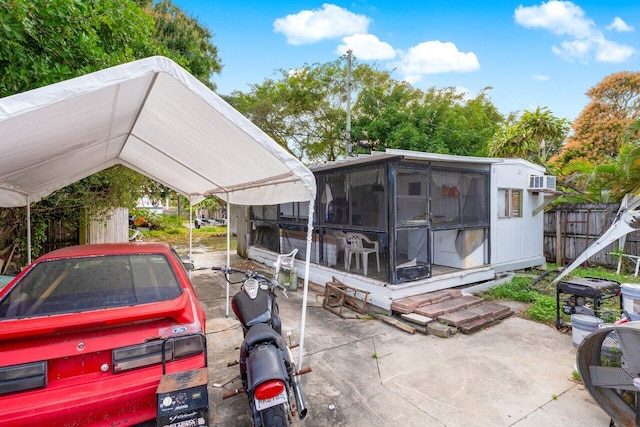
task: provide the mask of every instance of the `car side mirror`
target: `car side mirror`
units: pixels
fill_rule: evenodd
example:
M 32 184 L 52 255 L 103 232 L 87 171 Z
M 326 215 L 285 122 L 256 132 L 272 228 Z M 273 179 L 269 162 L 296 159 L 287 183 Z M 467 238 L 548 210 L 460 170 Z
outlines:
M 191 271 L 195 269 L 194 263 L 192 262 L 183 262 L 183 264 L 184 268 L 188 271 Z

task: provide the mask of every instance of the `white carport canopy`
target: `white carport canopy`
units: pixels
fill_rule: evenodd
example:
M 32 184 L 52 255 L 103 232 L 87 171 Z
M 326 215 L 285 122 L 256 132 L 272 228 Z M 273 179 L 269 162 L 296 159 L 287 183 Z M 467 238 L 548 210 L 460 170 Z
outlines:
M 310 202 L 308 241 L 311 241 L 313 204 L 316 192 L 314 176 L 305 166 L 198 80 L 171 60 L 163 57 L 151 57 L 0 99 L 0 207 L 28 206 L 63 187 L 116 164 L 131 168 L 184 195 L 194 204 L 210 195 L 217 195 L 231 204 L 250 205 L 273 204 L 296 201 Z M 310 248 L 307 244 L 300 356 L 302 352 L 309 269 Z
M 270 204 L 288 201 L 308 201 L 310 194 L 315 193 L 315 181 L 308 169 L 243 116 L 186 71 L 167 58 L 152 57 L 107 69 L 56 84 L 0 99 L 0 207 L 24 206 L 39 200 L 60 188 L 116 164 L 121 164 L 144 174 L 186 196 L 194 203 L 209 195 L 218 195 L 234 204 Z

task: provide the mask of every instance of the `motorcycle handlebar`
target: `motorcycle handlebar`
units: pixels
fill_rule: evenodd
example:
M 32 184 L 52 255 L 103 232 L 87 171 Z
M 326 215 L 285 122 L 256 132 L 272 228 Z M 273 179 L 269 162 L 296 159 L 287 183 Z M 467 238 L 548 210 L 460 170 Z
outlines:
M 238 273 L 243 274 L 247 278 L 251 278 L 262 279 L 267 281 L 271 281 L 270 279 L 262 275 L 251 270 L 243 270 L 228 266 L 221 267 L 211 267 L 212 270 L 220 271 L 225 274 Z
M 269 283 L 271 287 L 280 290 L 284 296 L 288 298 L 285 288 L 274 280 L 255 272 L 251 270 L 243 270 L 228 266 L 221 267 L 212 267 L 211 270 L 224 272 L 226 280 L 228 281 L 228 274 L 233 273 L 239 273 L 244 275 L 245 279 L 254 278 L 258 280 L 263 281 Z

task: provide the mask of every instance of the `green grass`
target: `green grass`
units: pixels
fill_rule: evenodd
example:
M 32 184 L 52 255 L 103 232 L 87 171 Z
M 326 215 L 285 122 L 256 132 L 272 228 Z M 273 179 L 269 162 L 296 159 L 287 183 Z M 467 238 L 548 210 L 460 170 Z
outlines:
M 572 377 L 574 381 L 581 382 L 582 382 L 582 380 L 579 372 L 575 370 L 572 373 Z
M 640 278 L 633 276 L 633 266 L 627 265 L 624 262 L 621 270 L 621 274 L 616 274 L 616 271 L 599 266 L 590 266 L 577 268 L 570 273 L 570 276 L 579 277 L 596 277 L 609 280 L 614 280 L 623 283 L 640 283 Z M 549 264 L 548 263 L 549 269 L 556 269 L 555 265 Z
M 227 246 L 226 235 L 226 226 L 218 226 L 214 227 L 204 227 L 192 230 L 192 242 L 193 246 L 199 246 L 211 251 L 221 251 L 226 250 Z M 148 241 L 159 241 L 168 243 L 177 248 L 187 248 L 189 244 L 189 234 L 186 225 L 182 228 L 170 228 L 163 230 L 153 230 L 146 233 L 143 240 Z M 232 235 L 230 239 L 230 246 L 233 251 L 237 248 L 237 237 Z
M 188 248 L 189 244 L 189 221 L 187 217 L 182 217 L 166 215 L 148 215 L 145 219 L 154 224 L 154 229 L 142 231 L 143 235 L 143 241 L 154 241 L 168 243 L 178 249 Z M 200 246 L 212 251 L 222 251 L 227 249 L 226 238 L 227 226 L 204 226 L 198 229 L 192 228 L 192 244 L 195 246 Z M 235 236 L 231 236 L 230 241 L 231 250 L 235 250 L 237 246 L 237 240 Z
M 492 300 L 501 299 L 511 300 L 529 304 L 529 306 L 522 314 L 526 317 L 539 322 L 553 324 L 556 316 L 556 305 L 555 298 L 549 295 L 545 295 L 529 287 L 534 280 L 529 277 L 519 277 L 515 276 L 511 281 L 490 289 L 481 295 L 483 298 Z

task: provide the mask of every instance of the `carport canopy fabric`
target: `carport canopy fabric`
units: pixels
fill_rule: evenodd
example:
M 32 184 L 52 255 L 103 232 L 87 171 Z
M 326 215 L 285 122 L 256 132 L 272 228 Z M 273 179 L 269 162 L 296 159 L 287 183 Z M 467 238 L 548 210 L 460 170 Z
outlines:
M 19 207 L 38 201 L 56 190 L 116 164 L 131 168 L 184 195 L 194 204 L 211 195 L 216 195 L 232 204 L 255 205 L 314 200 L 316 188 L 314 176 L 305 166 L 251 122 L 198 80 L 174 62 L 164 57 L 151 57 L 0 99 L 0 207 Z

